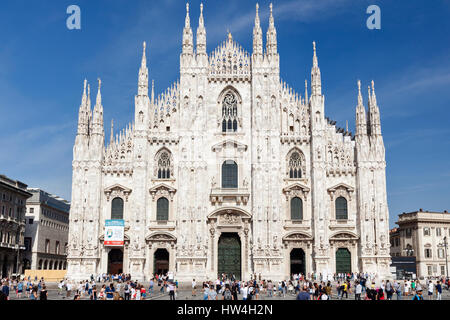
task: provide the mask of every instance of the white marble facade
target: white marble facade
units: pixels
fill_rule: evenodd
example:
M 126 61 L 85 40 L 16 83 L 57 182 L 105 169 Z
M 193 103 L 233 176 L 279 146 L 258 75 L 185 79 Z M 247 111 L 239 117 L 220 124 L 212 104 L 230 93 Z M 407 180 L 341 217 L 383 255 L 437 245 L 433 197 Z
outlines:
M 253 51 L 250 55 L 228 34 L 224 42 L 207 55 L 202 5 L 195 46 L 187 8 L 180 60 L 180 79 L 157 97 L 149 83 L 145 43 L 135 102 L 135 118 L 127 128 L 114 136 L 112 125 L 110 143 L 105 147 L 105 139 L 100 84 L 95 105 L 91 111 L 90 90 L 85 81 L 74 151 L 68 265 L 68 277 L 75 279 L 87 278 L 92 274 L 108 272 L 110 248 L 103 246 L 104 222 L 110 219 L 113 199 L 122 198 L 125 224 L 125 241 L 122 271 L 140 279 L 148 279 L 155 270 L 155 252 L 159 249 L 167 250 L 170 269 L 179 281 L 215 279 L 220 269 L 219 242 L 223 233 L 233 233 L 240 241 L 240 262 L 241 278 L 248 279 L 254 274 L 275 280 L 287 278 L 291 272 L 291 253 L 293 249 L 302 249 L 306 255 L 301 261 L 304 272 L 331 273 L 336 272 L 336 251 L 345 247 L 351 255 L 351 272 L 374 272 L 389 276 L 389 217 L 386 192 L 385 153 L 380 124 L 380 117 L 373 84 L 369 89 L 367 114 L 358 81 L 355 135 L 336 127 L 334 122 L 325 117 L 325 100 L 321 87 L 321 76 L 314 42 L 310 90 L 305 80 L 305 94 L 298 93 L 281 79 L 276 31 L 271 7 L 271 11 L 265 47 L 257 9 L 253 34 Z M 236 167 L 232 161 L 237 165 L 237 175 L 222 181 L 222 167 L 225 162 L 232 172 Z M 336 203 L 338 198 L 347 204 L 346 215 L 337 217 Z M 157 203 L 168 202 L 168 217 L 158 217 Z

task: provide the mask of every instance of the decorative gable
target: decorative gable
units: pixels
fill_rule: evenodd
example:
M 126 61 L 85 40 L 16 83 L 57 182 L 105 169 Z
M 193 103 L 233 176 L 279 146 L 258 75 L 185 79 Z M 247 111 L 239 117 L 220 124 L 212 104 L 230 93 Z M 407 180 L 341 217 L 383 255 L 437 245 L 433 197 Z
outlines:
M 300 183 L 295 183 L 287 187 L 282 190 L 285 195 L 286 195 L 286 199 L 289 200 L 289 198 L 296 197 L 296 196 L 300 197 L 306 201 L 307 199 L 307 194 L 309 193 L 310 189 L 310 188 Z
M 157 198 L 165 196 L 165 197 L 169 197 L 171 201 L 173 201 L 173 197 L 177 190 L 174 188 L 166 184 L 162 183 L 151 188 L 149 191 L 153 201 L 157 200 L 155 199 Z
M 216 144 L 212 147 L 212 151 L 215 152 L 220 152 L 224 149 L 228 147 L 229 148 L 234 148 L 238 150 L 239 152 L 243 152 L 247 150 L 248 148 L 248 146 L 244 144 L 238 142 L 234 140 L 225 140 L 221 142 L 217 144 Z
M 111 197 L 113 198 L 118 197 L 125 198 L 126 201 L 128 201 L 128 197 L 132 190 L 123 186 L 119 184 L 115 184 L 105 189 L 104 192 L 107 198 L 107 201 L 109 201 Z
M 330 194 L 331 198 L 332 201 L 340 196 L 348 197 L 348 200 L 351 201 L 351 196 L 354 191 L 354 188 L 344 183 L 340 183 L 326 190 Z

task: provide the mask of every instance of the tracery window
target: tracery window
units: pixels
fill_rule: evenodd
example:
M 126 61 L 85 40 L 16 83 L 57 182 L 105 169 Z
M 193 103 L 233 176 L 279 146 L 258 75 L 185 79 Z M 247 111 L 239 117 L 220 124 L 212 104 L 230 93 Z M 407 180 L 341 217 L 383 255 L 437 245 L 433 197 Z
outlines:
M 292 179 L 298 179 L 302 177 L 301 162 L 301 158 L 299 152 L 295 151 L 291 154 L 288 165 L 289 171 L 289 178 Z
M 236 132 L 237 130 L 237 102 L 236 96 L 232 92 L 228 92 L 225 96 L 222 103 L 222 132 Z
M 161 150 L 157 156 L 157 175 L 158 179 L 170 179 L 172 174 L 171 169 L 172 168 L 171 155 L 169 151 L 167 150 Z

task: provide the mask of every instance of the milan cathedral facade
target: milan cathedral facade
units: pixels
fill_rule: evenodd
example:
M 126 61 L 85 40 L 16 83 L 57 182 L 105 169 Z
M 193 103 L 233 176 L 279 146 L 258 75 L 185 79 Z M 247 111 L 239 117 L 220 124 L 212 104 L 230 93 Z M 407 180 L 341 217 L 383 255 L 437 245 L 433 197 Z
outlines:
M 253 35 L 253 50 L 250 55 L 229 36 L 208 56 L 202 4 L 195 46 L 188 5 L 180 58 L 180 78 L 164 92 L 155 96 L 153 84 L 149 87 L 145 42 L 138 83 L 134 119 L 127 128 L 115 135 L 112 124 L 110 140 L 106 147 L 100 81 L 95 105 L 92 111 L 89 87 L 85 81 L 74 148 L 72 192 L 68 254 L 68 278 L 83 279 L 101 273 L 129 273 L 136 279 L 148 279 L 155 273 L 172 272 L 179 281 L 215 279 L 220 273 L 246 280 L 255 275 L 265 279 L 285 279 L 295 273 L 375 272 L 384 277 L 389 275 L 389 217 L 386 191 L 385 152 L 374 85 L 369 86 L 367 111 L 364 105 L 359 81 L 356 95 L 356 134 L 340 128 L 325 116 L 325 99 L 322 93 L 321 74 L 314 42 L 310 89 L 306 81 L 303 96 L 281 80 L 276 28 L 271 6 L 265 48 L 257 7 Z M 105 220 L 124 220 L 124 245 L 113 247 L 105 244 Z

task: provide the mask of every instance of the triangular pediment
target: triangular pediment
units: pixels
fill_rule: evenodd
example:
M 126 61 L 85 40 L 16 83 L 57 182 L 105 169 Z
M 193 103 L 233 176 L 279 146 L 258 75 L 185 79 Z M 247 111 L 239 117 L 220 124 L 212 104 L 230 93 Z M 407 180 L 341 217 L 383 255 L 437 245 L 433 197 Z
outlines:
M 216 144 L 212 147 L 212 151 L 216 152 L 220 152 L 223 149 L 227 147 L 230 147 L 235 148 L 240 151 L 246 151 L 248 147 L 247 146 L 247 145 L 241 143 L 234 140 L 228 139 Z
M 346 189 L 349 192 L 353 192 L 354 190 L 354 188 L 344 183 L 340 183 L 326 190 L 329 192 L 333 192 L 340 188 Z
M 150 193 L 160 191 L 158 190 L 162 190 L 167 191 L 171 193 L 176 192 L 176 189 L 164 183 L 161 183 L 149 189 Z
M 111 192 L 115 190 L 124 192 L 125 193 L 131 193 L 132 190 L 119 184 L 115 184 L 105 189 L 105 192 Z
M 231 77 L 244 78 L 250 77 L 251 73 L 251 58 L 249 53 L 233 40 L 231 34 L 228 34 L 228 38 L 213 51 L 209 57 L 209 78 L 227 78 Z
M 300 190 L 304 192 L 309 192 L 310 190 L 310 188 L 305 185 L 302 184 L 298 182 L 293 184 L 292 184 L 285 188 L 283 190 L 284 193 L 291 191 L 295 191 Z

